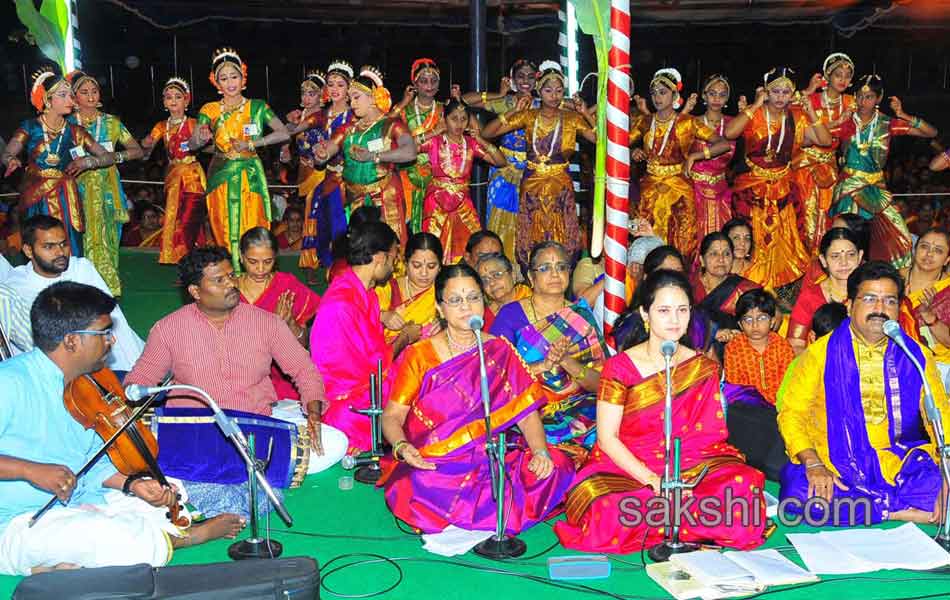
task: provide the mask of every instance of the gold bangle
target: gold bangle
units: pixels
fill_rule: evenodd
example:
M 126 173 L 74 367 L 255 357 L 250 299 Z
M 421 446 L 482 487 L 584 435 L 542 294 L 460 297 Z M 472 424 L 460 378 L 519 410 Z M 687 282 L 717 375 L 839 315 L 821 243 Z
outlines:
M 502 123 L 502 125 L 506 126 L 508 125 L 508 121 L 505 115 L 506 114 L 501 114 L 498 116 L 498 120 Z
M 487 96 L 487 91 L 483 91 L 481 94 L 481 101 L 483 105 L 487 105 L 488 101 Z
M 711 158 L 711 152 L 709 146 L 704 146 L 703 150 L 703 154 L 706 160 L 712 159 Z
M 249 139 L 248 142 L 248 147 L 251 151 L 255 150 L 255 145 L 253 139 Z
M 741 112 L 750 120 L 754 120 L 755 112 L 750 108 L 748 108 Z
M 404 439 L 397 442 L 393 447 L 392 453 L 395 460 L 399 462 L 404 462 L 404 459 L 400 453 L 400 450 L 409 444 L 408 440 Z

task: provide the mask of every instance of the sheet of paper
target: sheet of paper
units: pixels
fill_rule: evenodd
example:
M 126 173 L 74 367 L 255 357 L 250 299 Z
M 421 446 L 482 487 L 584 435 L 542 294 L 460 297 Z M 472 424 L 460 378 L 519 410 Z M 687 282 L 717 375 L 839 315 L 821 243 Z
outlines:
M 718 551 L 711 550 L 709 551 L 700 551 L 681 554 L 675 554 L 670 557 L 670 562 L 707 585 L 713 585 L 723 583 L 754 586 L 755 582 L 753 575 L 748 571 L 726 557 Z
M 724 556 L 754 575 L 756 582 L 766 586 L 796 584 L 819 580 L 816 576 L 803 569 L 782 555 L 775 548 L 757 551 L 727 552 Z
M 442 556 L 454 556 L 466 553 L 479 543 L 495 534 L 491 531 L 472 531 L 463 529 L 451 525 L 439 533 L 423 535 L 424 549 Z
M 849 529 L 837 531 L 822 531 L 819 535 L 840 550 L 849 554 L 866 563 L 873 564 L 876 569 L 899 569 L 926 570 L 936 568 L 950 564 L 950 555 L 944 550 L 914 523 L 908 523 L 891 529 Z
M 853 574 L 874 571 L 875 567 L 839 549 L 818 533 L 810 534 L 794 534 L 790 533 L 786 535 L 789 542 L 793 545 L 809 571 L 815 574 Z

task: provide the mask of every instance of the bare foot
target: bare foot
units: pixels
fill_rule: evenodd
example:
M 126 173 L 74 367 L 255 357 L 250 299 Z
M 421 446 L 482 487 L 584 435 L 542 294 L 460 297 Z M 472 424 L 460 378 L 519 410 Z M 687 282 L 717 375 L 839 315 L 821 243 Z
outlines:
M 76 564 L 70 563 L 60 563 L 50 567 L 37 567 L 31 568 L 31 574 L 34 575 L 42 573 L 55 571 L 60 570 L 70 570 L 79 569 L 82 567 Z
M 220 538 L 234 539 L 244 528 L 247 520 L 237 514 L 225 513 L 193 525 L 188 529 L 186 537 L 172 537 L 173 547 L 177 548 L 196 545 Z
M 932 524 L 932 513 L 913 508 L 889 513 L 888 520 L 911 522 L 921 524 Z

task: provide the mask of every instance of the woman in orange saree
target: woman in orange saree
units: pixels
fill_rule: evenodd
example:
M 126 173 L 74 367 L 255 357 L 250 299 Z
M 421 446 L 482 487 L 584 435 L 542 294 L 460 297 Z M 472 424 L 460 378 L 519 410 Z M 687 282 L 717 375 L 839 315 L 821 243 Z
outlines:
M 608 360 L 602 373 L 597 406 L 597 442 L 586 464 L 581 468 L 565 502 L 567 519 L 556 524 L 554 530 L 564 547 L 591 552 L 632 553 L 660 543 L 671 511 L 658 498 L 664 466 L 664 361 L 660 348 L 664 341 L 679 341 L 672 357 L 672 432 L 682 443 L 681 464 L 684 480 L 692 480 L 705 467 L 710 468 L 685 501 L 679 537 L 684 541 L 702 541 L 739 549 L 752 549 L 764 542 L 765 504 L 762 498 L 764 474 L 744 464 L 742 454 L 726 442 L 728 434 L 719 396 L 719 369 L 716 362 L 688 348 L 682 341 L 689 325 L 691 288 L 684 274 L 660 269 L 647 277 L 640 290 L 640 315 L 649 326 L 649 333 L 634 340 L 634 345 Z M 654 523 L 659 507 L 666 507 L 662 523 Z

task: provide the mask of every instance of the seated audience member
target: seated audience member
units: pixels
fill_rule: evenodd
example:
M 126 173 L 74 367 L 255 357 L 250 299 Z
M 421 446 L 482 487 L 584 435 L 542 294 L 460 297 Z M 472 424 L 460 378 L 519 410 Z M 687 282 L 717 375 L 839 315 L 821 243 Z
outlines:
M 14 289 L 5 284 L 0 283 L 0 333 L 3 337 L 3 340 L 8 346 L 12 356 L 33 349 L 32 335 L 30 323 L 30 308 Z
M 465 247 L 465 252 L 462 260 L 474 269 L 477 267 L 478 260 L 483 256 L 495 253 L 504 254 L 501 238 L 495 232 L 488 230 L 481 230 L 471 235 Z M 520 280 L 521 276 L 517 274 L 515 279 Z
M 420 232 L 410 236 L 405 249 L 405 274 L 399 277 L 393 276 L 386 282 L 376 287 L 375 292 L 380 302 L 381 320 L 386 330 L 386 339 L 391 342 L 404 330 L 411 343 L 437 332 L 439 328 L 433 283 L 442 265 L 443 251 L 439 238 L 430 233 Z
M 731 272 L 740 275 L 742 275 L 749 270 L 752 265 L 754 254 L 754 242 L 751 225 L 744 219 L 740 217 L 736 217 L 726 222 L 723 226 L 721 230 L 733 243 L 733 262 Z
M 547 241 L 536 244 L 529 256 L 530 276 L 533 293 L 530 297 L 502 306 L 495 318 L 489 333 L 508 339 L 544 386 L 549 402 L 542 410 L 548 439 L 553 444 L 572 440 L 589 448 L 594 442 L 595 405 L 594 400 L 600 378 L 600 371 L 607 354 L 607 348 L 590 307 L 584 299 L 572 304 L 565 298 L 570 281 L 570 266 L 568 252 L 559 242 Z
M 775 397 L 789 365 L 794 358 L 794 353 L 787 340 L 773 331 L 777 310 L 775 298 L 760 288 L 743 293 L 736 303 L 736 315 L 742 332 L 725 346 L 724 367 L 725 384 L 723 391 L 728 402 L 727 419 L 729 442 L 745 454 L 748 463 L 764 472 L 767 478 L 777 481 L 781 469 L 787 461 L 784 445 L 776 424 Z
M 25 221 L 22 227 L 24 244 L 22 250 L 30 262 L 13 269 L 4 283 L 14 289 L 27 304 L 31 305 L 41 291 L 54 283 L 61 281 L 72 281 L 93 286 L 111 295 L 108 287 L 90 260 L 80 257 L 71 257 L 70 244 L 61 220 L 44 215 L 35 215 Z M 144 343 L 128 323 L 117 303 L 111 314 L 115 342 L 107 359 L 107 366 L 113 370 L 128 371 L 142 353 Z
M 812 328 L 808 335 L 808 345 L 812 344 L 818 339 L 834 331 L 848 316 L 847 308 L 844 304 L 836 302 L 830 302 L 818 308 L 812 319 Z M 793 360 L 787 368 L 781 384 L 777 393 L 775 406 L 776 410 L 781 410 L 783 398 L 790 386 L 795 384 L 792 375 L 801 356 L 799 353 Z
M 725 234 L 718 231 L 705 235 L 700 246 L 700 267 L 692 281 L 694 296 L 695 309 L 703 314 L 711 329 L 709 343 L 714 344 L 718 357 L 721 358 L 723 345 L 740 333 L 736 315 L 736 300 L 745 292 L 762 286 L 732 272 L 733 254 L 733 241 Z
M 302 249 L 304 216 L 300 208 L 293 206 L 288 206 L 284 213 L 281 222 L 274 229 L 274 234 L 277 238 L 279 250 L 285 250 L 298 251 Z
M 346 239 L 348 268 L 334 277 L 323 297 L 311 331 L 310 349 L 313 362 L 323 377 L 328 407 L 323 421 L 341 430 L 347 435 L 351 451 L 371 449 L 370 423 L 367 416 L 351 412 L 350 407 L 365 409 L 369 407 L 369 376 L 377 371 L 380 362 L 384 373 L 384 387 L 391 385 L 391 378 L 386 374 L 395 355 L 413 340 L 411 328 L 403 328 L 390 345 L 385 338 L 378 298 L 374 290 L 377 285 L 383 284 L 391 277 L 399 250 L 399 241 L 394 231 L 386 224 L 379 221 L 368 221 L 349 229 Z M 384 389 L 384 398 L 389 396 Z
M 327 284 L 331 283 L 333 278 L 337 275 L 345 271 L 349 266 L 346 261 L 347 247 L 346 241 L 347 237 L 345 233 L 332 242 L 331 247 L 333 258 L 333 262 L 327 272 Z M 350 230 L 363 223 L 371 221 L 381 221 L 381 209 L 374 205 L 364 205 L 356 208 L 350 215 L 349 221 L 346 228 Z M 316 283 L 316 281 L 308 281 L 308 283 Z
M 565 502 L 567 520 L 555 523 L 555 533 L 566 548 L 591 552 L 630 553 L 658 544 L 664 538 L 663 529 L 649 525 L 647 501 L 660 493 L 664 466 L 664 392 L 662 343 L 670 340 L 677 343 L 672 359 L 674 396 L 672 429 L 682 440 L 681 464 L 687 480 L 707 465 L 710 469 L 691 492 L 696 501 L 686 508 L 698 525 L 680 529 L 682 541 L 707 542 L 739 549 L 750 549 L 764 543 L 765 507 L 761 494 L 765 482 L 762 473 L 745 464 L 739 451 L 728 444 L 725 417 L 718 399 L 720 380 L 718 363 L 688 347 L 686 336 L 690 320 L 692 290 L 685 274 L 659 269 L 646 278 L 639 289 L 641 319 L 650 325 L 617 355 L 606 361 L 597 397 L 597 444 L 578 474 Z M 708 516 L 699 518 L 700 506 L 707 506 L 719 516 L 732 507 L 724 500 L 730 496 L 758 509 L 758 514 L 718 519 L 711 525 Z M 633 511 L 641 517 L 633 526 Z
M 807 335 L 811 328 L 811 319 L 818 307 L 830 302 L 842 302 L 846 299 L 848 278 L 864 258 L 859 235 L 848 228 L 833 228 L 824 234 L 820 242 L 818 259 L 822 267 L 824 276 L 819 278 L 812 284 L 803 284 L 791 314 L 788 335 L 789 342 L 798 354 L 807 346 Z
M 794 383 L 785 389 L 777 420 L 791 461 L 781 472 L 781 497 L 797 499 L 799 507 L 787 506 L 786 510 L 797 513 L 812 496 L 825 499 L 848 498 L 859 502 L 833 505 L 837 510 L 828 521 L 847 525 L 852 517 L 859 523 L 887 520 L 933 522 L 940 511 L 941 475 L 923 408 L 923 383 L 907 355 L 883 333 L 884 322 L 897 319 L 905 284 L 896 270 L 887 263 L 872 261 L 859 266 L 848 279 L 849 319 L 807 348 L 789 375 Z M 918 362 L 926 366 L 927 377 L 946 430 L 950 408 L 933 361 L 909 335 L 904 338 Z M 828 506 L 812 502 L 809 515 L 816 520 L 827 518 Z
M 469 320 L 473 315 L 482 316 L 484 291 L 474 270 L 465 263 L 445 266 L 436 278 L 435 289 L 439 313 L 446 325 L 442 331 L 407 348 L 397 363 L 391 393 L 382 418 L 383 433 L 393 448 L 393 460 L 384 460 L 382 484 L 388 505 L 395 516 L 426 533 L 440 532 L 450 525 L 469 530 L 493 530 L 496 516 L 490 488 L 492 482 L 488 458 L 484 451 L 484 432 L 472 435 L 470 423 L 482 421 L 481 393 L 478 386 L 479 360 Z M 538 410 L 546 403 L 545 393 L 507 340 L 486 335 L 484 343 L 490 391 L 493 432 L 507 431 L 510 448 L 507 452 L 506 531 L 515 535 L 544 519 L 560 503 L 573 477 L 574 467 L 567 455 L 557 449 L 548 447 Z
M 497 253 L 483 255 L 477 262 L 477 270 L 486 291 L 487 303 L 484 316 L 484 329 L 489 330 L 499 309 L 506 304 L 528 298 L 532 293 L 530 286 L 515 281 L 513 265 L 505 255 Z
M 321 298 L 291 274 L 277 270 L 278 243 L 274 234 L 266 228 L 256 227 L 244 232 L 239 243 L 243 272 L 236 282 L 241 294 L 241 301 L 276 315 L 285 322 L 298 341 L 305 346 L 308 342 L 308 325 L 316 313 Z M 278 399 L 299 399 L 299 395 L 290 381 L 275 364 L 271 367 L 271 377 Z
M 945 296 L 949 292 L 945 291 L 950 285 L 950 276 L 947 276 L 947 269 L 950 264 L 950 234 L 943 230 L 933 229 L 924 232 L 916 241 L 911 265 L 901 273 L 907 284 L 905 301 L 902 308 L 900 322 L 914 338 L 928 347 L 933 353 L 945 387 L 950 383 L 950 324 L 941 319 L 935 308 L 945 300 L 937 295 Z
M 114 341 L 112 317 L 116 300 L 95 287 L 64 280 L 49 286 L 39 293 L 31 311 L 32 331 L 36 349 L 0 363 L 0 389 L 4 390 L 0 410 L 0 534 L 0 574 L 29 575 L 57 569 L 112 566 L 145 563 L 158 567 L 168 563 L 174 549 L 223 537 L 234 538 L 244 526 L 243 520 L 234 514 L 221 515 L 184 530 L 172 525 L 164 514 L 177 500 L 175 490 L 161 486 L 156 479 L 126 477 L 118 472 L 106 454 L 78 479 L 75 474 L 104 444 L 94 430 L 84 428 L 67 410 L 63 402 L 65 388 L 75 379 L 102 369 Z M 30 527 L 30 518 L 54 496 L 61 501 Z
M 144 204 L 136 207 L 138 219 L 135 224 L 125 228 L 121 242 L 121 246 L 145 248 L 159 248 L 161 244 L 162 224 L 162 210 L 152 204 Z

